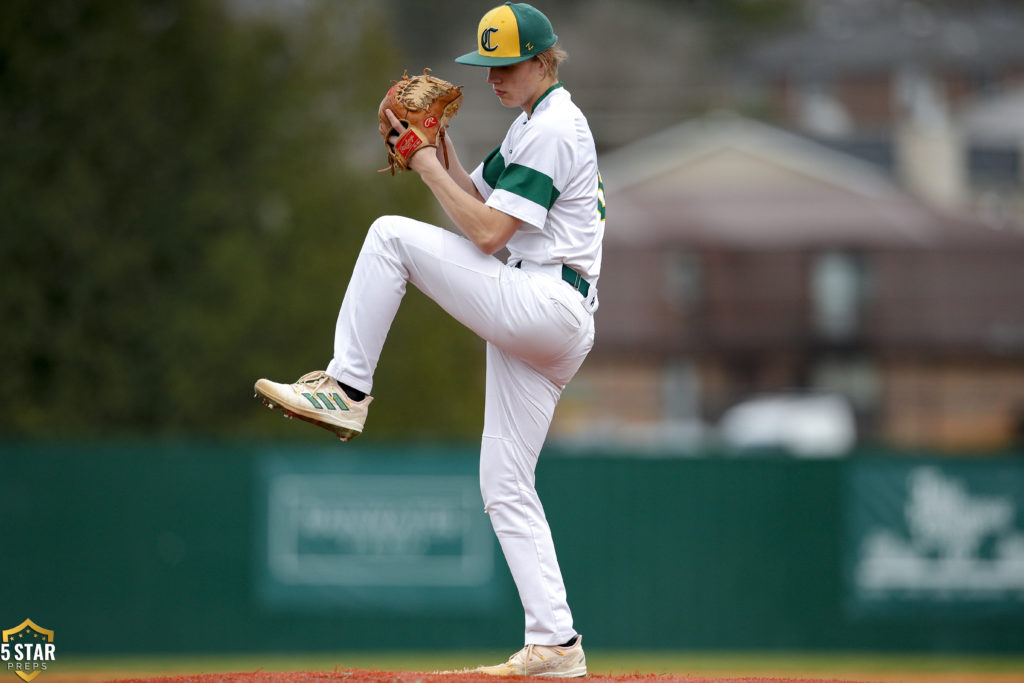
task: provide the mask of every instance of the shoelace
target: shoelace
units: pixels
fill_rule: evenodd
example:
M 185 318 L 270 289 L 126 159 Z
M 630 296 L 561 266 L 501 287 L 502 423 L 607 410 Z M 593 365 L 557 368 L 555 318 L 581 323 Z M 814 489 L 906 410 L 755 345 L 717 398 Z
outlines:
M 295 384 L 304 384 L 311 387 L 314 394 L 321 386 L 332 378 L 323 371 L 312 371 L 301 377 Z
M 529 644 L 510 658 L 510 661 L 513 661 L 524 666 L 530 661 L 534 653 L 534 644 Z M 537 653 L 537 657 L 543 661 L 546 661 L 546 657 L 539 653 Z

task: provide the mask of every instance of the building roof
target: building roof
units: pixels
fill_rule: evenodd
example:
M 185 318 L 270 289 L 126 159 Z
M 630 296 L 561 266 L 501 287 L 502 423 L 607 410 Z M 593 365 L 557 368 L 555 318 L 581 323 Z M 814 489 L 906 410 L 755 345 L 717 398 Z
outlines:
M 937 211 L 903 191 L 885 170 L 797 135 L 727 112 L 717 112 L 704 118 L 688 121 L 602 156 L 601 164 L 607 195 L 610 222 L 606 240 L 609 245 L 655 246 L 670 243 L 697 246 L 746 249 L 783 248 L 932 248 L 950 242 L 974 244 L 1006 238 L 970 218 Z

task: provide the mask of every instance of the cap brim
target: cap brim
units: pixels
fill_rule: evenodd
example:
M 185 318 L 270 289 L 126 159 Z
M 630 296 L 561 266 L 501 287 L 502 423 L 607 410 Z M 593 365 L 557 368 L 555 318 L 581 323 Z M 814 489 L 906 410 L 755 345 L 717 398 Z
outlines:
M 507 66 L 527 60 L 537 55 L 530 55 L 515 57 L 491 57 L 483 55 L 476 51 L 474 51 L 456 58 L 454 61 L 458 63 L 473 66 L 492 67 Z

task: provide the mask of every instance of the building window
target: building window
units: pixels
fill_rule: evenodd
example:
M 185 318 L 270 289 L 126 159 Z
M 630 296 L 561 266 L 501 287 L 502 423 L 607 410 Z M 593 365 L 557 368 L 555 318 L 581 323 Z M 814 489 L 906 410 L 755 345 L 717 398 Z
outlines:
M 862 332 L 864 302 L 867 292 L 867 268 L 862 255 L 845 252 L 831 251 L 816 255 L 812 264 L 810 288 L 814 331 L 827 341 L 840 342 L 854 340 Z
M 702 272 L 700 260 L 697 254 L 684 251 L 670 251 L 665 256 L 664 297 L 669 309 L 678 313 L 690 313 L 699 301 L 702 294 L 701 282 Z

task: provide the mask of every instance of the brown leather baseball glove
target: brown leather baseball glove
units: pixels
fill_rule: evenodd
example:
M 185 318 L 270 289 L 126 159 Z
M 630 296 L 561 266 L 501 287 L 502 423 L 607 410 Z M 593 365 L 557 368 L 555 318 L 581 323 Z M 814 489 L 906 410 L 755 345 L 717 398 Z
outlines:
M 410 78 L 407 73 L 389 89 L 379 108 L 379 131 L 386 145 L 389 168 L 381 169 L 381 173 L 390 169 L 393 176 L 397 170 L 409 170 L 409 161 L 416 152 L 424 148 L 441 146 L 444 150 L 445 166 L 448 167 L 447 151 L 444 145 L 445 129 L 456 114 L 462 102 L 462 86 L 457 86 L 429 74 L 430 69 L 425 69 L 424 73 Z M 392 126 L 385 113 L 387 109 L 391 110 L 407 129 L 394 145 L 388 140 L 398 133 Z

